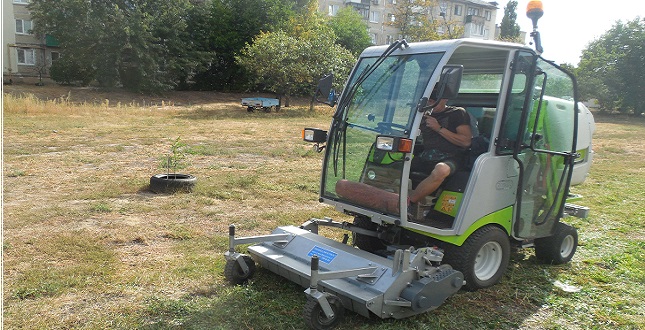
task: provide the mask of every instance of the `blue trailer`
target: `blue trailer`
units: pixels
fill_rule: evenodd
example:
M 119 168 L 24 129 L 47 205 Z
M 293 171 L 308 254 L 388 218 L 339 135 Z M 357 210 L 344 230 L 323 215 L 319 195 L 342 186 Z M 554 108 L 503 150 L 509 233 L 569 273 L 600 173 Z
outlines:
M 252 112 L 256 110 L 262 110 L 267 113 L 274 109 L 275 111 L 279 111 L 280 105 L 279 100 L 274 98 L 254 97 L 252 98 L 242 98 L 241 104 L 246 107 L 248 112 Z

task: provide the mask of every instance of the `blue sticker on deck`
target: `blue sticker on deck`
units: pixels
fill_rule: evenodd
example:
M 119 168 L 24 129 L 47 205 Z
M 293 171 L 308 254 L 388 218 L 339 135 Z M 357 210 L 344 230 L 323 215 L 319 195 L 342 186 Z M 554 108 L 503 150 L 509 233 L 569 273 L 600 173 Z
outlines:
M 314 247 L 308 254 L 309 257 L 314 257 L 312 256 L 317 255 L 320 261 L 327 264 L 331 263 L 335 258 L 338 254 L 332 251 L 328 250 L 327 250 L 317 246 L 314 246 Z

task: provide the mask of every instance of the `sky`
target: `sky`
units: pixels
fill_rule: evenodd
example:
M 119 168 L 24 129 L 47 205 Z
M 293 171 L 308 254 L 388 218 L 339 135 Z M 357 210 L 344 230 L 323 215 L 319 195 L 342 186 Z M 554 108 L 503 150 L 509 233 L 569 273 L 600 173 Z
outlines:
M 578 66 L 582 51 L 592 41 L 598 38 L 612 27 L 619 20 L 625 22 L 633 20 L 638 16 L 645 19 L 645 1 L 639 0 L 611 0 L 607 1 L 593 0 L 542 0 L 544 13 L 538 22 L 538 30 L 541 36 L 543 49 L 542 57 L 548 60 L 554 60 L 557 64 L 568 63 Z M 527 32 L 527 44 L 530 38 L 528 34 L 533 30 L 531 20 L 526 15 L 526 7 L 530 0 L 515 0 L 518 1 L 516 22 L 520 25 L 522 31 Z M 504 15 L 504 8 L 509 0 L 497 0 L 499 9 L 497 19 L 499 24 Z

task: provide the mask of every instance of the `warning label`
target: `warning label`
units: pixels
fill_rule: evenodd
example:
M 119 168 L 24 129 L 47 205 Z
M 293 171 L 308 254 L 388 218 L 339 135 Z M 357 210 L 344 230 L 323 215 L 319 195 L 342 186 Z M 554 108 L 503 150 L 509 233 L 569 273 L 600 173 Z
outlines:
M 314 246 L 314 247 L 308 254 L 309 257 L 314 257 L 312 256 L 317 255 L 320 261 L 327 264 L 331 263 L 334 260 L 337 255 L 338 254 L 334 252 L 317 246 Z

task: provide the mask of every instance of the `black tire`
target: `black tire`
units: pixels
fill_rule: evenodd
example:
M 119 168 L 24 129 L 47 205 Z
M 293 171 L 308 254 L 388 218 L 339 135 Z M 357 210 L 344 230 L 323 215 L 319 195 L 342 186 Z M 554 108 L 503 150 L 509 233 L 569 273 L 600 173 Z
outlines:
M 269 113 L 271 112 L 271 107 L 263 107 L 264 112 Z
M 150 190 L 157 193 L 173 193 L 181 191 L 186 192 L 192 192 L 192 191 L 197 180 L 195 176 L 188 174 L 158 174 L 150 177 Z
M 357 233 L 353 233 L 353 242 L 355 246 L 362 250 L 373 253 L 377 251 L 386 249 L 386 244 L 383 243 L 383 241 L 376 237 L 364 235 Z M 369 218 L 360 216 L 356 216 L 354 219 L 353 224 L 358 227 L 363 229 L 374 230 L 378 229 L 378 225 L 372 222 Z
M 344 316 L 345 310 L 341 300 L 336 296 L 325 292 L 324 294 L 332 309 L 334 316 L 330 318 L 327 317 L 318 301 L 308 296 L 307 302 L 305 305 L 303 314 L 305 323 L 308 326 L 312 329 L 321 330 L 332 329 L 339 324 Z
M 537 258 L 544 263 L 557 265 L 569 262 L 573 257 L 577 249 L 578 241 L 578 236 L 577 229 L 564 223 L 558 222 L 555 229 L 554 235 L 549 237 L 541 238 L 535 240 L 535 253 Z
M 247 108 L 247 112 L 254 112 L 254 108 L 252 106 L 248 106 Z
M 475 291 L 479 289 L 486 288 L 498 283 L 504 274 L 508 266 L 510 258 L 510 245 L 509 238 L 505 231 L 498 227 L 493 225 L 489 225 L 481 228 L 476 231 L 466 240 L 462 246 L 451 246 L 446 249 L 444 258 L 444 262 L 450 265 L 455 269 L 463 273 L 466 283 L 463 287 L 469 291 Z
M 238 285 L 246 283 L 254 274 L 256 270 L 256 266 L 255 263 L 251 257 L 246 255 L 242 256 L 243 260 L 246 264 L 249 269 L 245 274 L 237 260 L 227 260 L 224 270 L 224 276 L 230 283 L 234 285 Z

